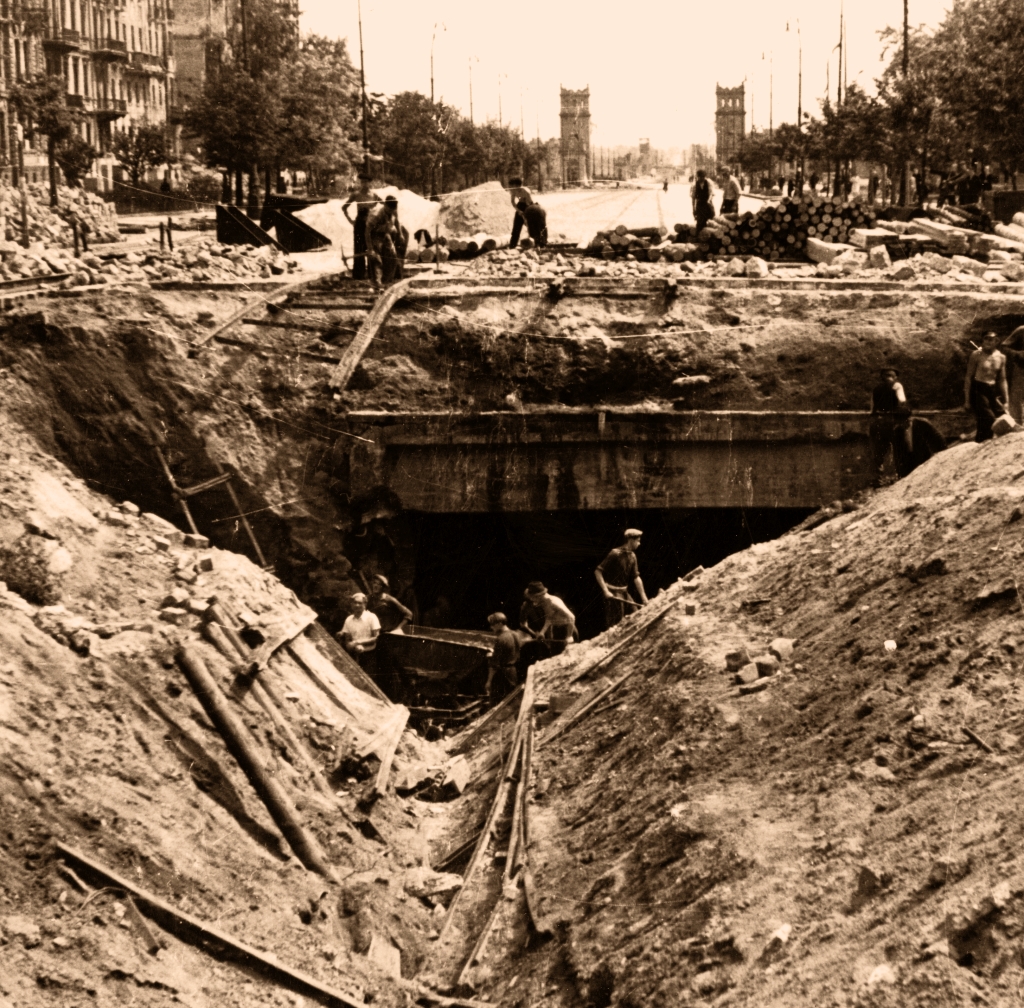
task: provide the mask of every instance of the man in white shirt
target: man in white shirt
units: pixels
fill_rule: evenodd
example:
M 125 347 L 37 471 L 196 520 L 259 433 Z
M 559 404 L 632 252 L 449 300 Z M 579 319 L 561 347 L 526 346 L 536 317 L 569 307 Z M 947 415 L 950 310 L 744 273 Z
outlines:
M 368 671 L 375 654 L 377 639 L 381 631 L 381 625 L 377 616 L 367 609 L 368 598 L 364 593 L 355 593 L 351 601 L 352 612 L 345 620 L 339 636 L 345 649 Z
M 740 183 L 734 174 L 723 171 L 723 197 L 720 212 L 721 214 L 734 213 L 738 213 L 738 203 L 741 191 Z

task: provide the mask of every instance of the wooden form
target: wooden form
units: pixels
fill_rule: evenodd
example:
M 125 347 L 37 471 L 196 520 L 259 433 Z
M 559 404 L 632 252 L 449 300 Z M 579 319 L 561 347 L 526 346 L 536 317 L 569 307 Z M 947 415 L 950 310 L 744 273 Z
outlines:
M 574 683 L 590 675 L 606 664 L 622 650 L 624 646 L 635 638 L 649 629 L 669 612 L 676 603 L 670 602 L 655 616 L 620 640 L 602 657 L 593 664 L 584 668 L 570 679 L 570 683 Z
M 58 855 L 79 865 L 84 872 L 105 885 L 122 890 L 133 899 L 140 910 L 166 930 L 190 944 L 204 949 L 213 944 L 236 959 L 255 967 L 262 973 L 291 990 L 348 1008 L 366 1008 L 362 1004 L 308 974 L 281 964 L 275 956 L 265 954 L 239 940 L 212 924 L 207 923 L 171 905 L 161 898 L 121 876 L 83 852 L 59 841 L 55 846 Z
M 195 346 L 201 348 L 207 345 L 217 336 L 241 320 L 251 311 L 261 303 L 269 306 L 282 304 L 293 294 L 305 288 L 312 282 L 314 278 L 308 278 L 277 289 L 272 297 L 262 297 L 245 305 L 234 312 L 229 318 L 203 337 Z

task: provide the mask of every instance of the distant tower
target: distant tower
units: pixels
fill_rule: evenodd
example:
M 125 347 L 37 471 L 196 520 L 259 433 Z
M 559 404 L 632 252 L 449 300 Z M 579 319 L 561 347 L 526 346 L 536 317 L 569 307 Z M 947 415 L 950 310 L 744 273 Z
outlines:
M 590 130 L 589 87 L 577 91 L 560 88 L 561 108 L 561 136 L 560 151 L 562 166 L 562 184 L 582 184 L 590 181 Z
M 723 167 L 734 163 L 740 146 L 745 135 L 745 84 L 735 88 L 723 88 L 716 84 L 716 142 L 717 146 L 716 155 L 718 164 Z

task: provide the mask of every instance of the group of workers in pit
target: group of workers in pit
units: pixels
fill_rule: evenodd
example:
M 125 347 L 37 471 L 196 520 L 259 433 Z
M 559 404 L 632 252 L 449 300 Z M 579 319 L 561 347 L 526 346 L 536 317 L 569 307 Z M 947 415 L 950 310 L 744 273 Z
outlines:
M 980 443 L 992 439 L 996 422 L 1002 418 L 1008 430 L 1024 422 L 1024 326 L 1019 326 L 1001 340 L 996 332 L 987 332 L 969 357 L 964 382 L 964 410 L 974 412 L 976 424 L 975 441 Z M 945 446 L 945 438 L 923 418 L 913 416 L 896 368 L 885 367 L 881 371 L 881 382 L 873 389 L 870 431 L 875 485 L 880 482 L 883 468 L 891 453 L 897 475 L 902 478 Z
M 342 212 L 353 227 L 353 262 L 351 270 L 353 279 L 370 280 L 377 289 L 403 277 L 403 264 L 409 243 L 409 231 L 400 222 L 397 196 L 390 194 L 383 199 L 370 187 L 371 177 L 361 172 L 356 186 L 342 205 Z M 531 191 L 520 178 L 511 178 L 509 192 L 514 211 L 509 248 L 516 248 L 524 225 L 533 244 L 541 248 L 547 244 L 546 212 L 536 201 Z M 350 216 L 349 209 L 355 206 L 355 217 Z M 425 232 L 417 231 L 416 235 L 426 234 L 428 243 L 431 237 Z
M 578 639 L 575 616 L 562 599 L 552 595 L 541 581 L 532 581 L 526 587 L 519 615 L 519 630 L 512 630 L 504 613 L 495 611 L 486 620 L 495 638 L 489 658 L 485 692 L 489 699 L 497 688 L 514 688 L 518 680 L 518 669 L 523 648 L 536 641 L 541 646 L 533 650 L 536 658 L 558 653 L 569 643 Z M 388 592 L 389 584 L 384 575 L 375 575 L 369 581 L 370 595 L 358 593 L 352 596 L 351 613 L 345 620 L 338 637 L 345 648 L 367 672 L 374 675 L 376 646 L 381 633 L 403 633 L 403 627 L 413 619 L 412 612 Z M 648 599 L 639 571 L 636 555 L 643 531 L 630 527 L 625 531 L 623 545 L 610 551 L 595 570 L 595 578 L 603 594 L 606 627 L 610 627 L 621 621 L 625 615 L 647 603 Z

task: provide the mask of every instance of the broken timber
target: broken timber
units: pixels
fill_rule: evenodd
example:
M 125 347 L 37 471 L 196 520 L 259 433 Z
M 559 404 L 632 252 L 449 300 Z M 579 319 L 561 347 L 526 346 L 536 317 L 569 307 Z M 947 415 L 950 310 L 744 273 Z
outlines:
M 393 283 L 378 299 L 349 346 L 344 351 L 341 360 L 329 380 L 329 387 L 333 390 L 344 390 L 356 367 L 393 307 L 407 294 L 414 279 L 410 278 Z
M 274 956 L 263 953 L 217 928 L 171 905 L 164 900 L 122 877 L 84 853 L 58 841 L 55 849 L 59 856 L 76 862 L 85 872 L 108 886 L 122 890 L 133 899 L 140 910 L 166 930 L 192 945 L 203 948 L 213 944 L 235 959 L 255 966 L 258 970 L 291 990 L 350 1008 L 365 1008 L 365 1006 L 308 974 L 283 965 Z

